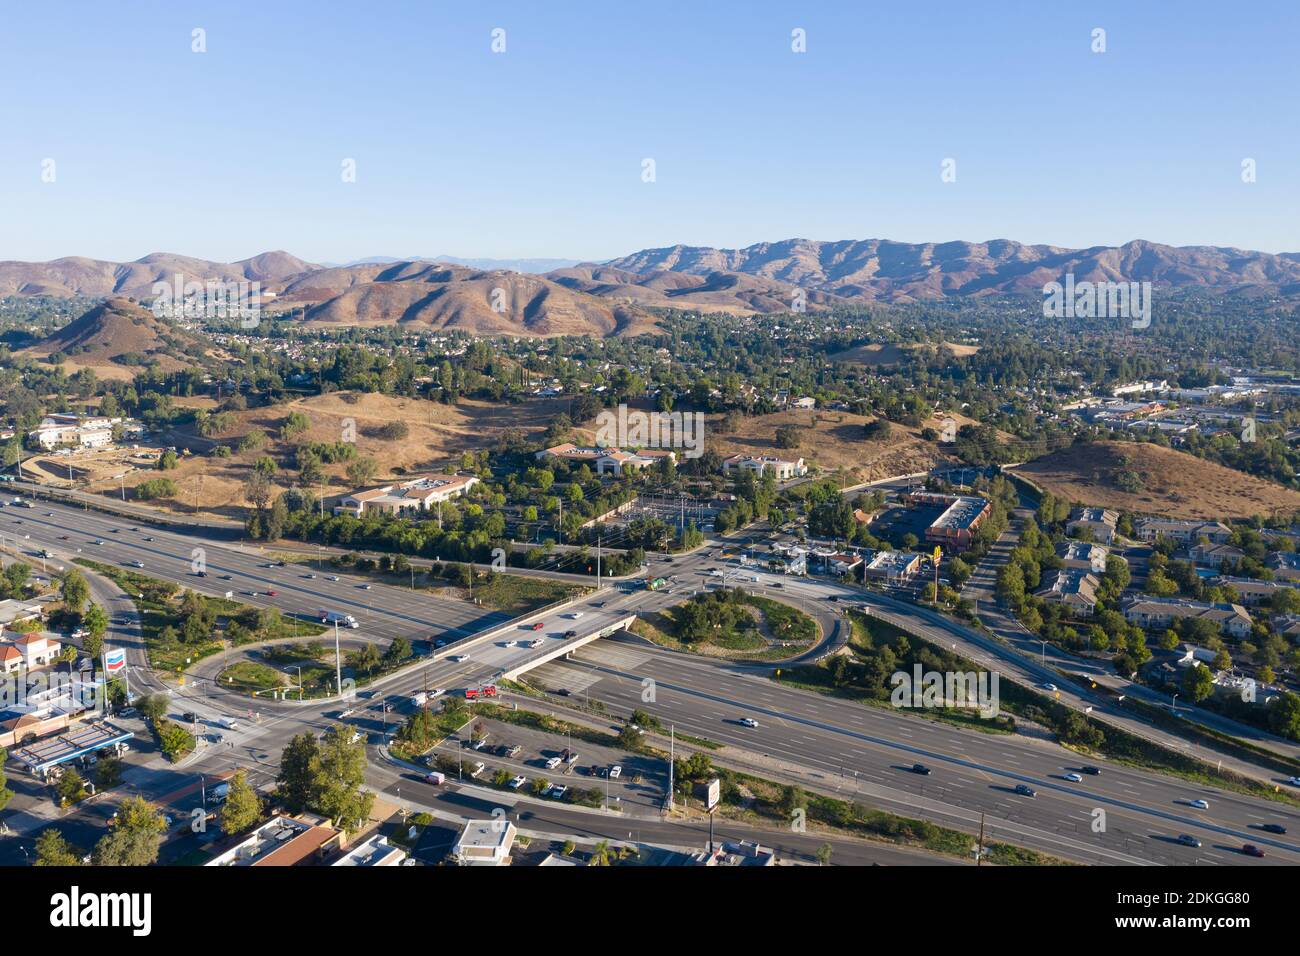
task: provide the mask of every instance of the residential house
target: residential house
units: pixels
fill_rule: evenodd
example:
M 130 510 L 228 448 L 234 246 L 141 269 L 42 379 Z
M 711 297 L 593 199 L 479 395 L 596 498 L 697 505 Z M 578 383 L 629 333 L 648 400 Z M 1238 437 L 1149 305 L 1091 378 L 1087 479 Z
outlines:
M 1092 540 L 1108 546 L 1114 543 L 1118 514 L 1112 510 L 1092 507 L 1074 508 L 1066 525 L 1067 534 L 1076 535 L 1085 530 L 1090 531 Z
M 1138 521 L 1135 527 L 1135 536 L 1143 542 L 1154 543 L 1159 537 L 1164 537 L 1183 545 L 1193 545 L 1203 538 L 1212 544 L 1225 544 L 1232 535 L 1232 530 L 1221 522 L 1214 521 L 1183 520 L 1159 518 L 1146 518 Z
M 1075 617 L 1090 617 L 1094 614 L 1097 602 L 1097 592 L 1100 582 L 1092 573 L 1084 571 L 1061 569 L 1049 584 L 1036 592 L 1038 597 L 1048 603 L 1060 604 L 1068 608 Z
M 1185 618 L 1195 618 L 1209 620 L 1218 625 L 1221 631 L 1235 638 L 1244 638 L 1250 634 L 1253 622 L 1248 612 L 1241 605 L 1224 603 L 1214 604 L 1167 598 L 1142 597 L 1134 600 L 1124 608 L 1124 617 L 1131 623 L 1137 624 L 1147 630 L 1162 630 Z
M 1242 550 L 1228 544 L 1197 543 L 1188 549 L 1188 556 L 1191 561 L 1198 566 L 1212 568 L 1219 568 L 1226 562 L 1233 566 L 1246 555 Z
M 1095 574 L 1102 574 L 1106 569 L 1106 563 L 1109 552 L 1105 547 L 1091 542 L 1077 541 L 1065 541 L 1058 545 L 1056 552 L 1061 559 L 1066 570 L 1091 572 Z

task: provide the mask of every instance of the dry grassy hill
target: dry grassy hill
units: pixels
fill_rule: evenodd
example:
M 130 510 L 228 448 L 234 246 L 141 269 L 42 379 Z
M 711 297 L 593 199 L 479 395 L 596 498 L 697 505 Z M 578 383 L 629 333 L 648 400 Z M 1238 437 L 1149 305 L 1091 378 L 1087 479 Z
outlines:
M 1107 442 L 1077 444 L 1014 469 L 1059 498 L 1094 506 L 1181 518 L 1232 518 L 1300 510 L 1300 493 L 1182 452 L 1151 444 Z M 1142 484 L 1141 490 L 1127 491 L 1120 486 L 1125 472 L 1136 475 Z
M 200 357 L 207 354 L 207 348 L 201 340 L 141 306 L 124 298 L 110 298 L 23 352 L 36 357 L 62 352 L 69 356 L 69 365 L 79 368 L 86 367 L 115 374 L 121 372 L 132 375 L 140 369 L 126 364 L 119 359 L 132 354 L 158 361 L 164 370 L 171 371 L 195 363 L 186 356 Z

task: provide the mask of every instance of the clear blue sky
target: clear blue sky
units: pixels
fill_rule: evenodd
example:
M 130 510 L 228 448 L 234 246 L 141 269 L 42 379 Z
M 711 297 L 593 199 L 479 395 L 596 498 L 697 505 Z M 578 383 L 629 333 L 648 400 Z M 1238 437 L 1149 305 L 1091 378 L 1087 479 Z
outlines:
M 0 258 L 41 260 L 70 254 L 128 260 L 159 250 L 229 261 L 280 247 L 310 260 L 342 261 L 372 255 L 546 256 L 599 259 L 674 242 L 732 247 L 795 236 L 933 241 L 1003 238 L 1068 246 L 1116 244 L 1132 239 L 1300 252 L 1300 134 L 1296 79 L 1300 5 L 1292 3 L 823 2 L 711 0 L 500 2 L 43 2 L 0 6 Z M 1106 29 L 1107 52 L 1090 52 L 1092 28 Z M 1257 160 L 1258 182 L 1242 184 L 1241 161 Z M 207 53 L 190 52 L 194 27 L 206 29 Z M 490 31 L 505 28 L 507 52 L 492 54 Z M 807 30 L 807 53 L 790 52 L 795 27 Z M 940 163 L 955 158 L 957 182 L 940 182 Z M 341 182 L 343 159 L 356 159 L 357 182 Z M 657 182 L 641 182 L 642 159 L 655 159 Z M 55 160 L 55 183 L 40 182 L 44 159 Z

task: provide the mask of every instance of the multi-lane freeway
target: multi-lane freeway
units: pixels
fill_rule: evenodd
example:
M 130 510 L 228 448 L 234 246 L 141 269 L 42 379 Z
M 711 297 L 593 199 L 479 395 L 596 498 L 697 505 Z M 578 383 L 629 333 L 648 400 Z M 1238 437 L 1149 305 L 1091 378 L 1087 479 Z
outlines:
M 628 637 L 599 641 L 532 672 L 542 686 L 606 701 L 616 715 L 643 706 L 677 730 L 727 745 L 714 758 L 746 770 L 971 830 L 983 813 L 993 837 L 1084 862 L 1241 863 L 1240 845 L 1250 842 L 1267 849 L 1262 863 L 1295 863 L 1300 854 L 1295 835 L 1300 816 L 1291 806 L 1196 785 L 1159 774 L 1103 763 L 1101 776 L 1066 780 L 1081 761 L 1036 731 L 1011 735 L 985 733 L 781 686 L 769 679 L 770 668 L 721 663 L 662 650 Z M 297 564 L 270 568 L 271 558 L 258 551 L 39 501 L 34 508 L 0 511 L 0 533 L 25 551 L 50 550 L 60 564 L 79 556 L 136 570 L 217 596 L 231 590 L 243 602 L 310 616 L 324 607 L 355 615 L 361 626 L 349 636 L 384 640 L 397 636 L 458 640 L 468 659 L 452 643 L 435 658 L 376 683 L 379 694 L 402 697 L 423 686 L 457 688 L 484 682 L 534 652 L 527 641 L 564 641 L 567 630 L 590 634 L 626 616 L 682 600 L 689 592 L 706 586 L 711 550 L 652 564 L 653 573 L 671 577 L 665 590 L 605 589 L 567 606 L 510 622 L 506 615 L 421 592 L 377 584 L 366 590 L 360 578 Z M 289 736 L 304 729 L 320 730 L 340 709 L 336 702 L 261 701 L 258 719 L 246 722 L 220 746 L 205 747 L 167 774 L 253 765 L 270 771 Z M 208 716 L 245 712 L 250 703 L 204 679 L 173 690 L 178 706 Z M 864 599 L 863 592 L 828 582 L 788 582 L 771 596 L 812 607 L 834 589 Z M 202 548 L 207 576 L 193 574 L 194 548 Z M 1184 832 L 1202 841 L 1201 848 L 1180 846 L 1173 841 Z M 747 586 L 769 588 L 775 581 L 758 572 Z M 1285 826 L 1290 835 L 1273 835 L 1257 828 L 1271 824 Z M 932 768 L 929 776 L 908 772 L 915 762 Z M 1036 790 L 1033 798 L 1014 793 L 1017 783 Z M 822 612 L 818 619 L 837 626 L 838 616 Z M 1192 809 L 1193 800 L 1208 800 L 1209 810 Z M 838 639 L 828 632 L 818 653 Z M 646 686 L 654 686 L 653 703 L 646 702 Z

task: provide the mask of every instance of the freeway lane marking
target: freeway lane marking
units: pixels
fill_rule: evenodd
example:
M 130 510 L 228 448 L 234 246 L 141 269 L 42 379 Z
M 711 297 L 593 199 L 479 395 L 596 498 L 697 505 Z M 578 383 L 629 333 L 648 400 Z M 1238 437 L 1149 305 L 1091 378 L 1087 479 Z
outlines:
M 780 721 L 783 717 L 791 723 L 802 724 L 829 732 L 862 740 L 907 753 L 923 756 L 1020 782 L 1032 784 L 1086 800 L 1096 801 L 1166 820 L 1197 826 L 1293 852 L 1300 853 L 1300 847 L 1248 834 L 1202 820 L 1183 816 L 1167 811 L 1128 802 L 1120 798 L 1096 794 L 1017 772 L 984 766 L 967 759 L 940 753 L 787 713 L 783 715 L 774 711 L 757 708 L 759 712 Z M 662 682 L 658 686 L 692 697 L 733 706 L 738 706 L 733 702 L 709 693 Z

